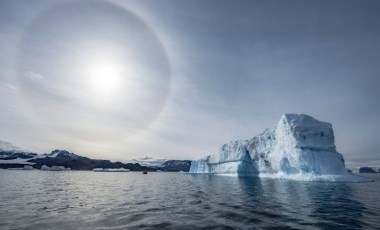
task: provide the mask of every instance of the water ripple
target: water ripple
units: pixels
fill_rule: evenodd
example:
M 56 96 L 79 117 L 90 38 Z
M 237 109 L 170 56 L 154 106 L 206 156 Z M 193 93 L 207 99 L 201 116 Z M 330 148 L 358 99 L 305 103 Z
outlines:
M 139 173 L 114 173 L 14 171 L 0 170 L 0 217 L 1 229 L 274 229 L 380 229 L 380 177 L 374 176 L 375 182 L 363 184 L 299 182 L 268 179 L 194 175 L 171 173 L 150 173 L 146 176 Z

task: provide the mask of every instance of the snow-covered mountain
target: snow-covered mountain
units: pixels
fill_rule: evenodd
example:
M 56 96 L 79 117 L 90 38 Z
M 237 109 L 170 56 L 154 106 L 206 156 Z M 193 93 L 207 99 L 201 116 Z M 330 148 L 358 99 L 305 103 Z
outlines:
M 188 172 L 190 168 L 191 164 L 191 161 L 187 160 L 168 160 L 162 165 L 162 169 L 168 171 L 179 171 Z
M 55 150 L 50 153 L 40 154 L 34 153 L 26 149 L 21 148 L 16 146 L 9 142 L 3 141 L 0 140 L 0 158 L 1 162 L 0 163 L 21 163 L 19 164 L 25 163 L 29 160 L 33 159 L 44 158 L 48 157 L 49 158 L 72 159 L 77 159 L 82 157 L 73 153 L 71 153 L 65 150 Z
M 161 159 L 152 157 L 144 156 L 146 157 L 136 158 L 138 159 L 133 159 L 128 162 L 133 163 L 137 163 L 143 166 L 155 167 L 159 167 L 163 166 L 163 165 L 167 160 L 165 159 Z
M 65 150 L 55 150 L 48 154 L 44 154 L 41 156 L 53 158 L 69 159 L 73 159 L 84 158 L 80 156 L 73 153 L 71 153 Z
M 44 165 L 51 166 L 58 165 L 73 169 L 74 170 L 91 170 L 94 168 L 119 168 L 123 167 L 131 170 L 132 171 L 154 171 L 158 170 L 167 171 L 188 171 L 190 167 L 190 161 L 186 160 L 173 160 L 159 159 L 151 157 L 145 157 L 133 160 L 129 163 L 116 162 L 112 162 L 108 160 L 102 160 L 92 159 L 75 154 L 65 150 L 55 150 L 50 153 L 40 154 L 32 153 L 27 150 L 18 147 L 8 142 L 0 141 L 0 168 L 19 168 L 27 165 L 31 165 L 36 168 L 40 169 Z
M 166 171 L 181 171 L 188 172 L 190 168 L 191 161 L 189 160 L 172 160 L 162 159 L 151 157 L 141 157 L 143 158 L 134 159 L 128 162 L 133 163 L 137 163 L 143 166 L 145 166 L 155 168 Z
M 34 157 L 38 155 L 38 154 L 30 152 L 29 150 L 18 147 L 9 142 L 4 141 L 0 140 L 0 160 L 11 160 L 19 158 L 24 159 L 29 159 Z
M 319 121 L 310 116 L 302 114 L 284 114 L 274 128 L 265 130 L 263 133 L 249 140 L 242 140 L 232 141 L 222 146 L 218 153 L 210 155 L 196 161 L 192 161 L 190 171 L 192 173 L 234 174 L 239 175 L 257 175 L 263 177 L 269 177 L 293 179 L 306 180 L 351 181 L 365 181 L 365 179 L 349 173 L 345 167 L 343 156 L 336 151 L 332 126 L 330 123 Z

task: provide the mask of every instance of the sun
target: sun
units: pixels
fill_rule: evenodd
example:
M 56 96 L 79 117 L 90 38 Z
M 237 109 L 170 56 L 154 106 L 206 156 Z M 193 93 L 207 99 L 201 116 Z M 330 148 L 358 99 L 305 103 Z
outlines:
M 133 69 L 129 60 L 124 54 L 113 45 L 94 42 L 87 42 L 82 44 L 83 48 L 81 54 L 75 62 L 77 64 L 75 70 L 79 74 L 77 78 L 78 86 L 81 87 L 85 100 L 96 101 L 100 103 L 112 100 L 126 92 L 126 87 L 129 87 L 130 77 Z
M 91 89 L 98 93 L 105 94 L 110 94 L 115 91 L 120 87 L 122 78 L 122 69 L 117 63 L 107 60 L 100 60 L 102 61 L 97 61 L 89 65 L 88 75 L 88 79 Z
M 127 94 L 130 95 L 131 81 L 130 79 L 132 74 L 133 69 L 125 57 L 121 55 L 117 52 L 110 48 L 106 49 L 97 48 L 95 52 L 91 52 L 95 48 L 91 48 L 78 62 L 78 73 L 80 74 L 77 79 L 78 85 L 78 94 L 81 100 L 88 104 L 96 107 L 111 108 L 121 101 L 126 99 Z

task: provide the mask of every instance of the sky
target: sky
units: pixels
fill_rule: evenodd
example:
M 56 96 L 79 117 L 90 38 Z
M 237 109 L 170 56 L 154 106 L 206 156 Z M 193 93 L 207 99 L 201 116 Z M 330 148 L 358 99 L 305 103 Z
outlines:
M 1 0 L 0 5 L 0 112 L 0 139 L 39 153 L 50 152 L 55 149 L 64 149 L 89 157 L 123 161 L 146 156 L 171 159 L 194 159 L 216 152 L 222 144 L 235 139 L 248 139 L 259 134 L 266 128 L 274 127 L 284 113 L 303 113 L 333 124 L 337 149 L 347 159 L 379 159 L 380 101 L 380 0 L 285 1 L 277 0 L 253 1 L 195 0 L 189 1 L 163 0 L 115 1 L 19 0 Z

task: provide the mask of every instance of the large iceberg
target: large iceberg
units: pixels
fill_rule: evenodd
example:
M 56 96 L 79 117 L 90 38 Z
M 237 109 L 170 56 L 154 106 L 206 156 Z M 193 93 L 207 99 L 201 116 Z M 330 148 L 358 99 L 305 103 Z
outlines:
M 340 181 L 363 182 L 369 180 L 349 173 L 345 167 L 344 159 L 342 155 L 336 151 L 334 140 L 334 135 L 331 123 L 319 121 L 310 116 L 302 114 L 285 114 L 281 118 L 277 125 L 272 129 L 267 129 L 261 134 L 249 140 L 242 140 L 232 141 L 222 146 L 217 154 L 207 156 L 198 160 L 192 161 L 189 173 L 212 174 L 221 174 L 245 176 L 251 176 L 270 177 L 303 180 Z

